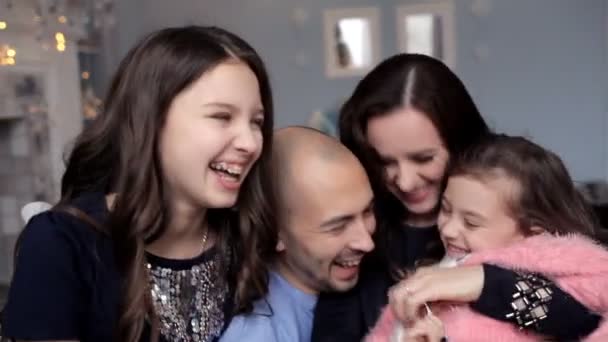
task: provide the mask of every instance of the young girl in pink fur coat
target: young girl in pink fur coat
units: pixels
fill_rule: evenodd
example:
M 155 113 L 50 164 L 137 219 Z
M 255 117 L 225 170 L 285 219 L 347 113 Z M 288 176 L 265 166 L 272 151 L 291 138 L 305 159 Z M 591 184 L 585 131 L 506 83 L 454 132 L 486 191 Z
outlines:
M 446 190 L 442 200 L 438 222 L 441 238 L 447 252 L 446 260 L 455 260 L 457 265 L 472 265 L 490 263 L 507 268 L 536 273 L 552 280 L 593 312 L 605 317 L 596 331 L 580 340 L 592 342 L 608 341 L 608 251 L 593 241 L 595 223 L 590 210 L 576 189 L 562 161 L 554 154 L 523 138 L 496 135 L 475 147 L 452 165 Z M 529 341 L 550 340 L 552 336 L 540 336 L 525 332 L 511 325 L 478 314 L 465 305 L 436 302 L 431 304 L 426 313 L 405 327 L 395 317 L 391 308 L 387 306 L 377 324 L 366 338 L 367 342 L 444 341 L 456 342 L 497 341 Z M 548 308 L 542 302 L 553 294 L 542 286 L 532 289 L 523 282 L 513 303 L 513 307 L 534 307 L 529 317 L 514 317 L 532 323 L 543 318 Z M 407 292 L 407 288 L 394 289 Z

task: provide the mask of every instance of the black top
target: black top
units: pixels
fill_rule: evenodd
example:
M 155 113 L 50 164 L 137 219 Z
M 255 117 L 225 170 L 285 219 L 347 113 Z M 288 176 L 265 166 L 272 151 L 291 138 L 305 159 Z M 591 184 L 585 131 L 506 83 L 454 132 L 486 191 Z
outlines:
M 581 336 L 587 335 L 597 328 L 602 317 L 592 313 L 572 297 L 545 279 L 537 276 L 527 279 L 526 275 L 521 275 L 512 271 L 491 265 L 484 265 L 485 284 L 478 302 L 471 303 L 471 307 L 482 314 L 499 320 L 508 321 L 539 333 L 550 336 L 562 341 L 569 341 Z M 390 287 L 396 283 L 388 267 L 378 267 L 378 263 L 368 264 L 363 263 L 360 280 L 355 288 L 345 293 L 322 293 L 315 310 L 312 338 L 312 342 L 359 342 L 375 324 L 383 308 L 388 302 L 387 294 Z M 438 229 L 405 227 L 393 232 L 394 245 L 406 246 L 399 251 L 395 250 L 390 251 L 393 263 L 404 268 L 410 268 L 418 261 L 428 257 L 430 253 L 437 254 L 428 248 L 438 237 Z M 547 317 L 524 327 L 524 323 L 528 321 L 520 315 L 510 315 L 513 310 L 511 305 L 516 288 L 516 283 L 522 280 L 528 282 L 529 286 L 535 288 L 543 286 L 548 287 L 553 291 L 552 299 L 547 303 L 548 311 Z
M 15 271 L 2 319 L 2 336 L 22 340 L 78 340 L 82 342 L 104 342 L 112 340 L 114 328 L 118 320 L 122 279 L 115 266 L 111 239 L 81 220 L 66 213 L 58 211 L 47 211 L 32 218 L 21 235 Z M 162 340 L 191 341 L 195 333 L 201 341 L 215 341 L 223 329 L 229 315 L 229 300 L 231 296 L 223 282 L 217 285 L 215 281 L 205 282 L 209 275 L 204 273 L 218 266 L 213 263 L 219 253 L 213 247 L 199 256 L 188 260 L 171 260 L 148 254 L 146 266 L 150 269 L 152 297 L 161 322 Z M 91 193 L 79 197 L 71 204 L 102 224 L 108 216 L 104 195 L 100 193 Z M 150 333 L 148 326 L 142 340 Z M 206 331 L 208 336 L 201 336 L 200 331 Z

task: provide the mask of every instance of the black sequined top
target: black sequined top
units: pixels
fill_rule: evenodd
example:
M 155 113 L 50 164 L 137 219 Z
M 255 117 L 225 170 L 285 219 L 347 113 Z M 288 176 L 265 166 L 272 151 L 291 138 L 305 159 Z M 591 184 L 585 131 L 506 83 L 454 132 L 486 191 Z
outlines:
M 175 342 L 206 342 L 215 341 L 223 331 L 227 307 L 228 286 L 221 273 L 221 264 L 220 255 L 213 247 L 196 258 L 187 260 L 172 260 L 148 254 L 146 266 L 149 270 L 152 299 L 160 321 L 161 334 L 165 340 Z
M 19 340 L 78 340 L 84 342 L 103 342 L 112 341 L 122 298 L 122 279 L 116 267 L 111 239 L 97 231 L 85 222 L 64 212 L 56 211 L 47 211 L 32 218 L 25 229 L 20 241 L 20 248 L 13 280 L 2 317 L 2 336 Z M 151 276 L 151 293 L 160 319 L 161 341 L 217 341 L 229 318 L 232 294 L 227 285 L 220 266 L 219 254 L 214 247 L 199 256 L 189 260 L 171 260 L 148 254 L 148 269 Z M 104 222 L 108 214 L 103 193 L 87 193 L 70 203 L 98 222 Z M 149 325 L 141 341 L 149 341 Z

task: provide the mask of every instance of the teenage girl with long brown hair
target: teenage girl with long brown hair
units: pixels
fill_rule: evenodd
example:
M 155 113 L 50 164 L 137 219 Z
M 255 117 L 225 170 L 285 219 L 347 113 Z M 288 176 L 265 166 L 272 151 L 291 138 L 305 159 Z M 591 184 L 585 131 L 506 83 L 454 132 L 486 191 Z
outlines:
M 258 54 L 242 39 L 220 28 L 192 27 L 162 29 L 144 38 L 128 54 L 119 67 L 108 92 L 103 113 L 78 137 L 67 161 L 67 168 L 63 177 L 61 201 L 52 209 L 31 219 L 19 239 L 15 272 L 3 317 L 3 335 L 14 340 L 53 341 L 216 341 L 233 313 L 247 310 L 253 301 L 261 296 L 266 286 L 264 246 L 274 246 L 273 221 L 265 195 L 266 179 L 262 177 L 271 143 L 273 112 L 270 86 L 264 66 Z

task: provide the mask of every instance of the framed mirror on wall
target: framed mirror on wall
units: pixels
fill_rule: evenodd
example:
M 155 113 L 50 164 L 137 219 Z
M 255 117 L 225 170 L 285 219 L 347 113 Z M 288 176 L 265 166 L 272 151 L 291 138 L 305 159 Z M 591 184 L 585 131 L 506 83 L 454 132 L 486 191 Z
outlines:
M 441 60 L 453 69 L 456 63 L 455 40 L 454 7 L 452 1 L 442 1 L 440 2 L 435 2 L 416 4 L 404 5 L 397 7 L 397 30 L 398 44 L 400 52 L 409 53 L 419 53 L 431 56 Z
M 329 9 L 324 11 L 324 39 L 326 74 L 328 78 L 350 77 L 363 75 L 379 62 L 380 50 L 379 23 L 379 10 L 374 7 L 360 8 Z

